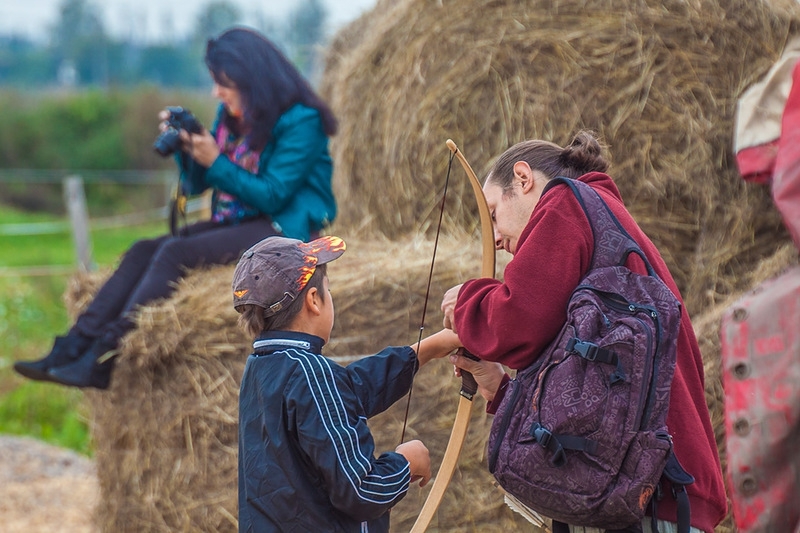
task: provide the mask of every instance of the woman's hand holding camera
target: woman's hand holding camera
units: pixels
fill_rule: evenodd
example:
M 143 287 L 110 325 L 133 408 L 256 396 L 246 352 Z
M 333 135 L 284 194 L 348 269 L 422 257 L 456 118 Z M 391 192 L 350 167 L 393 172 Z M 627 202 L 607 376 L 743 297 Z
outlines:
M 178 109 L 184 115 L 182 108 L 169 108 L 161 111 L 158 116 L 160 121 L 159 128 L 163 135 L 170 128 L 178 129 L 180 141 L 179 146 L 174 143 L 161 153 L 166 155 L 178 147 L 193 158 L 196 162 L 205 167 L 210 167 L 219 155 L 220 151 L 213 136 L 194 119 L 188 111 L 184 113 L 189 117 L 190 127 L 197 128 L 198 132 L 191 132 L 181 127 L 183 123 L 179 120 L 175 120 L 174 110 Z
M 220 151 L 213 136 L 205 129 L 200 133 L 189 134 L 186 130 L 180 130 L 180 135 L 182 143 L 182 149 L 187 153 L 198 163 L 206 168 L 211 166 L 219 155 Z

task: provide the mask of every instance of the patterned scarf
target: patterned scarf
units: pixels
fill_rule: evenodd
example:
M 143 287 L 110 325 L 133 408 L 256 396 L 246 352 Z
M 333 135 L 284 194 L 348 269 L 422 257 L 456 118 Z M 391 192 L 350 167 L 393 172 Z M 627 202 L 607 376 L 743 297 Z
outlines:
M 221 152 L 233 163 L 254 174 L 258 172 L 259 159 L 262 151 L 250 149 L 244 136 L 235 137 L 221 120 L 216 130 L 216 140 Z M 235 196 L 215 188 L 212 198 L 212 220 L 221 223 L 233 223 L 258 216 L 262 214 L 255 208 L 250 206 Z

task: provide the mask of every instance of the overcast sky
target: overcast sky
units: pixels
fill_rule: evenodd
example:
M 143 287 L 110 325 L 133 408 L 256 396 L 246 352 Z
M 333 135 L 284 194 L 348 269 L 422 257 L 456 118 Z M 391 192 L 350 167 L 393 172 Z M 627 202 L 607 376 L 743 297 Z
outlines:
M 112 36 L 149 42 L 163 40 L 173 32 L 179 37 L 188 33 L 193 27 L 199 11 L 212 0 L 87 0 L 102 13 L 106 29 Z M 62 0 L 0 0 L 0 35 L 18 35 L 40 40 L 45 40 L 49 29 L 56 21 Z M 259 18 L 282 19 L 298 4 L 298 0 L 228 0 L 238 6 L 246 18 L 245 23 L 254 24 Z M 377 0 L 323 0 L 327 6 L 332 32 L 374 6 Z

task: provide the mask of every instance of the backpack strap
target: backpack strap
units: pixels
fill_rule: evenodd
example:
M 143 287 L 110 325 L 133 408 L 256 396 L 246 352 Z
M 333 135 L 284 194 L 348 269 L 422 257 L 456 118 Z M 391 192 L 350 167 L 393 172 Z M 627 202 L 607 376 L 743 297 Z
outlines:
M 570 533 L 569 526 L 568 524 L 556 520 L 552 520 L 552 533 Z
M 610 385 L 626 380 L 626 376 L 620 360 L 616 352 L 601 347 L 594 343 L 583 341 L 576 337 L 572 337 L 565 347 L 566 352 L 576 354 L 585 359 L 591 362 L 599 362 L 617 367 L 610 377 Z
M 600 268 L 624 265 L 631 253 L 638 255 L 644 263 L 650 276 L 658 277 L 653 268 L 638 244 L 623 227 L 601 196 L 589 185 L 577 180 L 561 176 L 552 179 L 551 182 L 565 184 L 572 190 L 583 210 L 588 220 L 593 233 L 594 249 L 590 270 Z
M 668 456 L 666 465 L 661 479 L 665 479 L 670 482 L 671 486 L 672 497 L 677 500 L 677 533 L 689 533 L 691 526 L 690 522 L 691 518 L 691 514 L 690 503 L 686 489 L 687 485 L 694 483 L 695 478 L 686 471 L 679 462 L 676 455 L 671 451 Z M 659 533 L 657 525 L 657 503 L 663 496 L 660 484 L 649 503 L 651 515 L 651 528 L 653 533 Z
M 686 488 L 687 485 L 694 483 L 695 478 L 686 471 L 682 466 L 674 453 L 670 452 L 662 477 L 667 479 L 672 484 L 672 495 L 677 501 L 677 517 L 678 533 L 689 533 L 691 513 L 690 512 L 690 504 Z
M 598 442 L 587 438 L 570 435 L 564 435 L 554 434 L 549 430 L 538 422 L 534 422 L 529 432 L 530 436 L 541 446 L 551 452 L 552 456 L 549 462 L 556 467 L 560 467 L 566 464 L 566 459 L 565 450 L 581 451 L 590 455 L 597 455 L 599 446 Z

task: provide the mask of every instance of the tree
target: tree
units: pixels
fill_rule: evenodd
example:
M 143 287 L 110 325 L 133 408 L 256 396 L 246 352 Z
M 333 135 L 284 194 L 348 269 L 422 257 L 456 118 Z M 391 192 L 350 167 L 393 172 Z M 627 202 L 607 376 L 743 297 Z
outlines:
M 197 20 L 194 33 L 194 41 L 198 44 L 202 45 L 210 38 L 215 37 L 224 30 L 233 25 L 242 21 L 242 13 L 236 5 L 232 4 L 226 0 L 216 0 L 209 3 L 199 14 Z
M 321 0 L 303 0 L 289 15 L 288 31 L 285 38 L 290 57 L 301 72 L 312 80 L 315 76 L 315 60 L 317 56 L 317 47 L 326 41 L 327 10 Z
M 49 84 L 53 81 L 55 69 L 51 55 L 42 47 L 23 37 L 0 37 L 0 85 L 32 86 Z
M 137 79 L 155 83 L 163 87 L 196 87 L 208 84 L 208 76 L 195 50 L 190 50 L 188 46 L 179 47 L 168 45 L 146 47 L 141 51 L 138 58 L 138 66 Z
M 51 44 L 59 64 L 59 72 L 68 79 L 72 73 L 76 74 L 75 84 L 83 80 L 89 83 L 107 84 L 108 78 L 108 38 L 96 7 L 85 0 L 64 0 L 59 9 L 59 18 L 52 30 Z

